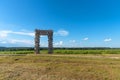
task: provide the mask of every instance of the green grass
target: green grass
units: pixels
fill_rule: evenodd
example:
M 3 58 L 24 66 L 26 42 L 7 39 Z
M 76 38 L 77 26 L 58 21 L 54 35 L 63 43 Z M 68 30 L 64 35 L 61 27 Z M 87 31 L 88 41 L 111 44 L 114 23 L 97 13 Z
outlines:
M 119 49 L 117 50 L 55 50 L 54 52 L 57 54 L 120 54 L 120 50 Z
M 55 54 L 49 55 L 51 54 L 47 54 L 33 55 L 29 54 L 25 56 L 0 56 L 0 80 L 120 80 L 120 55 L 118 54 L 101 54 L 97 55 L 91 54 L 80 54 L 76 55 L 74 54 L 70 55 L 62 54 Z M 116 58 L 117 57 L 119 58 Z
M 0 51 L 0 54 L 33 54 L 35 52 L 33 51 Z
M 54 54 L 120 54 L 120 49 L 116 49 L 104 50 L 66 50 L 62 49 L 64 50 L 57 49 L 59 50 L 54 50 Z M 32 50 L 30 51 L 0 51 L 0 54 L 34 54 L 34 51 Z M 48 50 L 41 50 L 42 55 L 43 54 L 47 54 L 48 52 Z

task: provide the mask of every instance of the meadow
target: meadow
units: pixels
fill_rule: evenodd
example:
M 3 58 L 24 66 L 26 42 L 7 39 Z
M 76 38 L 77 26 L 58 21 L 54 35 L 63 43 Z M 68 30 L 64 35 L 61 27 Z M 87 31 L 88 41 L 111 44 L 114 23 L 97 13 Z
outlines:
M 1 54 L 0 59 L 0 80 L 120 80 L 120 54 L 120 50 L 54 50 L 54 54 L 47 54 L 47 50 L 43 50 L 42 49 L 41 54 L 34 54 L 34 51 L 32 50 L 30 51 L 1 51 L 0 54 Z M 17 55 L 19 54 L 25 54 L 23 55 Z M 11 54 L 13 55 L 8 55 Z
M 120 49 L 112 49 L 98 50 L 82 50 L 72 49 L 74 50 L 66 49 L 55 49 L 54 52 L 54 54 L 120 54 Z M 10 51 L 4 50 L 5 51 L 0 51 L 0 54 L 34 54 L 34 50 L 19 50 L 13 51 L 15 50 Z M 48 50 L 44 49 L 46 50 L 43 50 L 39 51 L 43 54 L 47 54 L 48 52 Z

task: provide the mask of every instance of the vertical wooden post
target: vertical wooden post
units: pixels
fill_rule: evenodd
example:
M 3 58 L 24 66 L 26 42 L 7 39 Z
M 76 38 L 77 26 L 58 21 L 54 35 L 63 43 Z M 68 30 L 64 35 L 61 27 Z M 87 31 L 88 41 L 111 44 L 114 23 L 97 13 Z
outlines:
M 53 53 L 53 32 L 50 32 L 48 35 L 48 48 L 49 46 L 48 51 L 49 54 Z
M 39 54 L 39 43 L 40 39 L 39 38 L 39 34 L 38 30 L 35 30 L 35 54 Z

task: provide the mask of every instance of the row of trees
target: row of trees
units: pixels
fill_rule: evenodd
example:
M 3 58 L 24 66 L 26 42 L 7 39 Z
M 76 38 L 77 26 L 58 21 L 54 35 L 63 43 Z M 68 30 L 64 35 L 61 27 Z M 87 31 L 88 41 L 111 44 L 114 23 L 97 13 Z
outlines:
M 77 48 L 73 47 L 69 48 L 71 47 L 55 47 L 54 50 L 100 50 L 113 49 L 120 49 L 120 48 L 116 48 L 104 47 L 81 47 L 83 48 L 79 47 L 75 47 Z M 34 50 L 34 47 L 0 47 L 0 51 L 24 51 L 22 50 L 26 51 L 29 51 Z M 39 49 L 43 50 L 47 50 L 49 48 L 45 47 L 42 47 Z

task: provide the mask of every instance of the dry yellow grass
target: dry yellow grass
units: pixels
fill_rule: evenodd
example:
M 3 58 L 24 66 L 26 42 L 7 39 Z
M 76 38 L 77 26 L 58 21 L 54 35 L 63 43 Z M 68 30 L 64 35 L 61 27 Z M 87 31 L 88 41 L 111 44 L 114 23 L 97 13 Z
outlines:
M 119 58 L 115 58 L 114 59 L 115 55 L 111 56 L 113 55 L 51 55 L 46 54 L 42 55 L 37 55 L 11 56 L 0 56 L 0 80 L 120 80 L 120 60 Z

